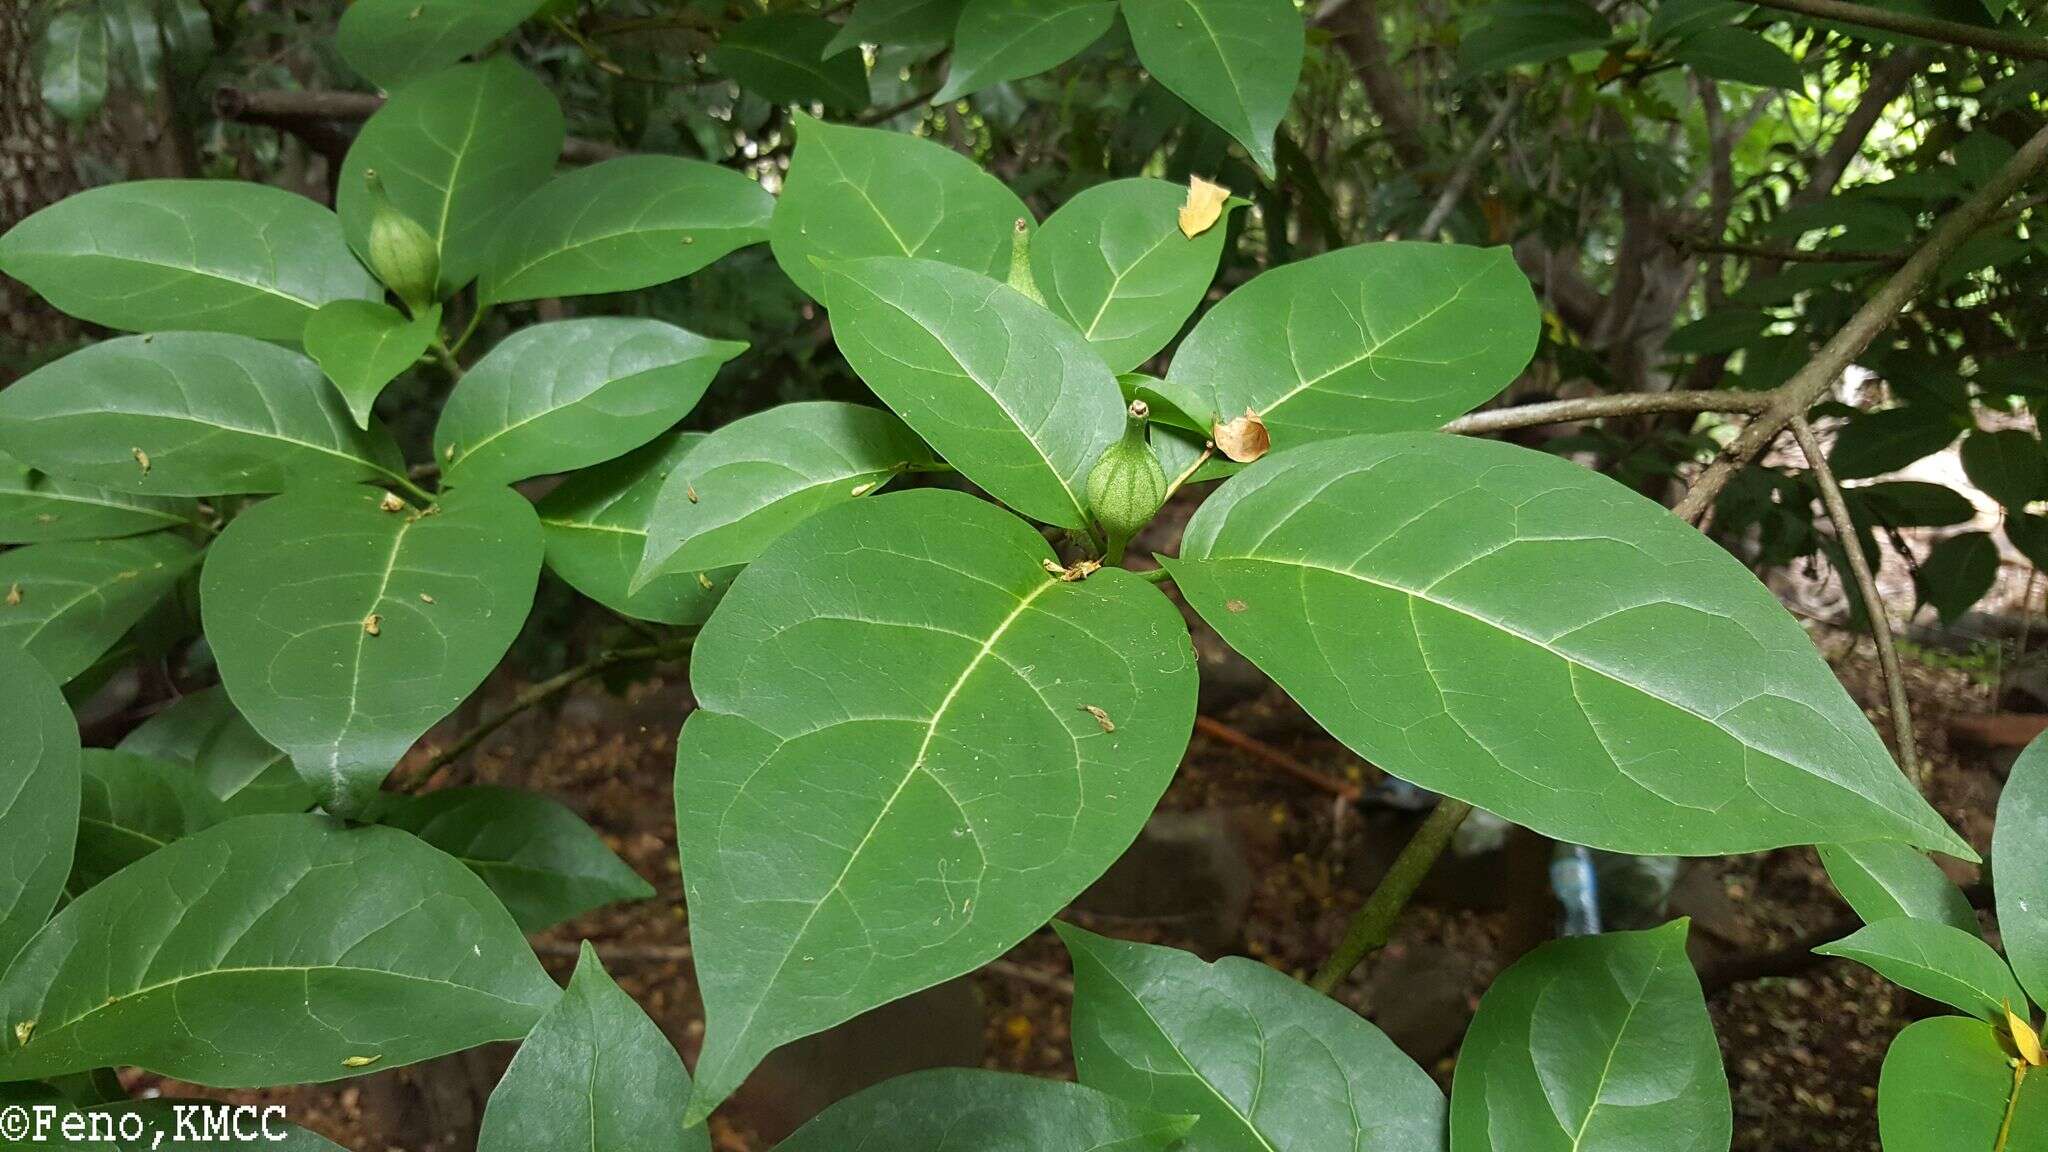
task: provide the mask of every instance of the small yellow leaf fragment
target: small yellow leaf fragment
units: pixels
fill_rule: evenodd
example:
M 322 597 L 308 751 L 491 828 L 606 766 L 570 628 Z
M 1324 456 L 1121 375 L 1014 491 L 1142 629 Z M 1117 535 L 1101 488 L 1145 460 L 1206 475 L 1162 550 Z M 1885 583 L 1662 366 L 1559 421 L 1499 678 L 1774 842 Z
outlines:
M 697 581 L 702 589 L 706 591 L 713 590 L 714 584 L 705 573 L 699 572 L 696 576 Z
M 388 513 L 396 513 L 404 510 L 406 506 L 404 501 L 394 493 L 385 492 L 379 504 L 381 510 Z
M 146 476 L 151 470 L 151 460 L 147 453 L 138 447 L 132 447 L 131 452 L 138 464 L 142 474 Z
M 26 1046 L 34 1032 L 37 1022 L 34 1018 L 16 1023 L 13 1029 L 14 1035 L 18 1046 Z
M 5 596 L 5 604 L 10 607 L 17 606 L 23 602 L 23 591 L 18 581 L 11 584 Z
M 450 444 L 445 447 L 443 454 L 444 460 L 452 462 L 456 454 L 456 445 Z
M 1228 188 L 1197 176 L 1191 178 L 1186 203 L 1179 209 L 1178 222 L 1180 229 L 1187 238 L 1192 239 L 1201 235 L 1217 223 L 1231 194 Z
M 2044 1064 L 2044 1053 L 2039 1035 L 2029 1022 L 2013 1012 L 2008 1002 L 2005 1006 L 2006 1021 L 2016 1048 L 2030 1066 L 2040 1066 Z
M 383 1056 L 379 1055 L 350 1056 L 343 1059 L 343 1065 L 348 1068 L 360 1068 L 369 1066 L 381 1060 Z
M 420 602 L 431 605 L 437 602 L 432 595 L 422 591 L 418 596 Z
M 373 637 L 381 635 L 381 616 L 376 613 L 371 613 L 363 620 L 363 631 L 368 635 Z
M 1226 609 L 1232 613 L 1241 613 L 1247 610 L 1247 605 L 1243 600 L 1234 598 L 1226 601 Z
M 856 486 L 851 490 L 850 495 L 856 498 L 863 496 L 874 490 L 877 485 L 875 481 L 867 481 Z
M 1111 733 L 1115 731 L 1115 725 L 1105 710 L 1097 706 L 1091 705 L 1081 705 L 1082 709 L 1091 715 L 1104 733 Z
M 1231 460 L 1240 463 L 1250 463 L 1265 455 L 1271 446 L 1270 436 L 1258 413 L 1248 407 L 1243 415 L 1224 422 L 1218 422 L 1212 428 L 1212 437 L 1215 447 Z
M 699 496 L 693 484 L 686 484 L 686 497 L 690 503 L 695 504 L 699 502 Z
M 1070 566 L 1063 566 L 1054 560 L 1048 559 L 1041 562 L 1044 568 L 1051 576 L 1062 582 L 1080 582 L 1101 568 L 1102 564 L 1098 561 L 1083 559 Z

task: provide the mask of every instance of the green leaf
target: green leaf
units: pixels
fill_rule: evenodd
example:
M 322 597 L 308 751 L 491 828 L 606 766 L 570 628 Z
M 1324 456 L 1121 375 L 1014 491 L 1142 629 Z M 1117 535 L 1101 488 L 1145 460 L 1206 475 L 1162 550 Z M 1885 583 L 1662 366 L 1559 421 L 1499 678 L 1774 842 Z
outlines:
M 368 815 L 373 822 L 405 830 L 463 862 L 489 885 L 525 932 L 538 932 L 605 904 L 651 898 L 656 891 L 610 850 L 599 836 L 574 813 L 548 797 L 518 789 L 478 786 L 447 788 L 420 795 L 382 794 Z
M 1081 52 L 1108 31 L 1119 7 L 1114 0 L 967 0 L 959 20 L 951 62 L 945 84 L 931 100 L 934 105 L 948 104 L 986 88 L 1050 70 Z
M 2007 1007 L 2023 1015 L 2028 1011 L 2026 997 L 2005 961 L 1975 934 L 1945 924 L 1905 917 L 1896 917 L 1869 924 L 1846 938 L 1815 948 L 1815 954 L 1848 958 L 1868 966 L 1894 983 L 1993 1023 L 2003 1023 Z
M 1075 326 L 1116 373 L 1135 369 L 1167 345 L 1199 304 L 1212 281 L 1229 231 L 1223 220 L 1191 240 L 1182 234 L 1177 215 L 1187 189 L 1161 180 L 1142 178 L 1115 181 L 1087 189 L 1054 212 L 1032 240 L 1029 253 L 1034 279 L 1050 310 Z M 1225 211 L 1244 204 L 1233 198 Z
M 1718 310 L 1675 329 L 1665 340 L 1664 349 L 1667 353 L 1696 355 L 1734 352 L 1762 338 L 1773 322 L 1773 318 L 1758 310 L 1731 308 Z
M 1689 34 L 1672 49 L 1673 58 L 1712 79 L 1800 92 L 1804 90 L 1805 81 L 1799 64 L 1782 49 L 1755 32 L 1734 27 L 1711 27 Z
M 165 533 L 124 539 L 43 543 L 0 553 L 0 641 L 0 646 L 20 647 L 34 657 L 58 680 L 67 682 L 91 666 L 160 602 L 198 559 L 199 552 L 185 540 Z
M 1275 175 L 1274 135 L 1285 115 L 1300 75 L 1305 45 L 1304 18 L 1291 0 L 1123 0 L 1122 9 L 1140 61 L 1156 80 L 1242 144 L 1268 179 Z
M 598 317 L 544 323 L 520 330 L 497 345 L 465 374 L 448 398 L 435 431 L 435 453 L 449 485 L 491 485 L 590 466 L 626 454 L 671 428 L 697 404 L 720 367 L 746 348 L 744 343 L 712 340 L 653 319 Z
M 1912 572 L 1919 606 L 1932 604 L 1945 625 L 1959 618 L 1989 592 L 1995 582 L 2000 561 L 1996 542 L 1988 532 L 1972 531 L 1946 537 L 1936 542 Z
M 1863 485 L 1845 491 L 1846 501 L 1859 520 L 1868 519 L 1884 526 L 1897 528 L 1950 526 L 1970 522 L 1977 513 L 1969 499 L 1953 489 L 1939 484 L 1915 481 L 1891 481 Z
M 2009 509 L 2003 527 L 2007 540 L 2036 568 L 2048 568 L 2048 517 Z
M 1661 0 L 1652 12 L 1645 39 L 1651 43 L 1680 38 L 1698 32 L 1738 23 L 1755 11 L 1758 5 L 1738 0 Z
M 1959 431 L 1950 414 L 1928 406 L 1905 405 L 1879 411 L 1858 413 L 1842 426 L 1828 455 L 1828 463 L 1839 479 L 1862 479 L 1893 472 L 1944 449 L 1954 442 Z
M 628 591 L 642 558 L 649 517 L 658 492 L 685 457 L 707 438 L 701 433 L 677 433 L 658 439 L 634 454 L 573 474 L 539 503 L 548 567 L 584 595 L 629 618 L 681 625 L 702 624 L 739 570 L 732 568 L 657 576 L 636 591 Z
M 542 0 L 355 0 L 347 6 L 336 29 L 335 48 L 353 70 L 381 88 L 390 88 L 460 60 L 517 28 L 542 5 Z
M 1055 921 L 1075 969 L 1074 1050 L 1080 1081 L 1117 1097 L 1199 1117 L 1183 1146 L 1186 1152 L 1303 1152 L 1340 1146 L 1366 1152 L 1400 1152 L 1443 1147 L 1446 1119 L 1445 1098 L 1431 1078 L 1372 1025 L 1345 1006 L 1256 961 L 1230 956 L 1211 964 L 1176 949 L 1112 940 Z
M 382 298 L 382 290 L 349 251 L 334 213 L 296 193 L 243 181 L 151 180 L 107 185 L 73 195 L 30 216 L 0 238 L 0 270 L 24 282 L 62 311 L 96 324 L 129 331 L 190 330 L 222 332 L 295 342 L 311 313 L 332 300 Z
M 87 749 L 81 759 L 82 783 L 77 848 L 68 890 L 74 896 L 98 884 L 121 869 L 170 843 L 228 819 L 226 808 L 183 767 L 118 751 Z
M 775 199 L 757 182 L 728 168 L 672 156 L 632 154 L 557 176 L 521 202 L 504 220 L 481 271 L 478 294 L 484 304 L 629 291 L 666 283 L 692 274 L 738 248 L 766 241 Z
M 1612 1152 L 1649 1148 L 1708 1152 L 1730 1146 L 1731 1106 L 1719 1050 L 1697 979 L 1685 955 L 1686 922 L 1681 920 L 1655 930 L 1563 939 L 1544 945 L 1514 964 L 1486 992 L 1460 1051 L 1451 1098 L 1452 1152 L 1537 1149 Z
M 1200 508 L 1186 530 L 1181 560 L 1166 561 L 1187 601 L 1233 646 L 1270 674 L 1331 733 L 1383 769 L 1561 840 L 1629 853 L 1721 854 L 1827 840 L 1892 837 L 1966 858 L 1974 855 L 1900 774 L 1871 726 L 1779 601 L 1726 551 L 1626 486 L 1557 457 L 1504 443 L 1425 433 L 1332 440 L 1271 455 L 1231 479 Z
M 838 1152 L 858 1148 L 887 1148 L 897 1152 L 1107 1152 L 1158 1152 L 1195 1146 L 1178 1144 L 1192 1117 L 1162 1115 L 1081 1085 L 983 1069 L 937 1068 L 896 1077 L 834 1103 L 779 1145 L 776 1152 Z
M 1527 366 L 1539 337 L 1540 313 L 1529 283 L 1507 248 L 1481 249 L 1444 244 L 1378 243 L 1348 248 L 1266 271 L 1205 313 L 1176 353 L 1167 380 L 1211 395 L 1214 416 L 1230 418 L 1249 408 L 1261 414 L 1275 448 L 1362 431 L 1417 431 L 1434 428 L 1497 395 Z
M 1192 726 L 1196 683 L 1193 653 L 1181 618 L 1164 595 L 1124 569 L 1106 568 L 1071 583 L 1047 574 L 1054 553 L 1026 523 L 966 494 L 927 488 L 850 502 L 820 513 L 772 544 L 737 580 L 692 653 L 691 684 L 698 703 L 677 743 L 677 815 L 692 939 L 708 1023 L 691 1117 L 701 1119 L 774 1047 L 981 966 L 1035 930 L 1103 872 L 1134 839 L 1174 771 Z
M 1008 275 L 1017 221 L 1032 222 L 1032 215 L 1014 193 L 967 158 L 939 144 L 906 133 L 829 124 L 796 114 L 797 145 L 771 223 L 771 247 L 781 269 L 812 299 L 824 299 L 825 274 L 820 265 L 873 256 L 909 256 L 955 264 L 1000 280 Z
M 2011 966 L 2022 985 L 2039 1001 L 2048 1001 L 2048 738 L 2035 738 L 2015 761 L 1999 798 L 1992 842 L 1993 886 L 2002 941 Z
M 549 180 L 566 134 L 562 114 L 553 95 L 539 80 L 506 58 L 443 69 L 400 87 L 365 124 L 345 157 L 337 187 L 337 210 L 351 247 L 364 250 L 372 208 L 364 173 L 378 172 L 393 204 L 427 230 L 439 249 L 441 296 L 450 296 L 478 274 L 509 211 Z
M 2008 509 L 2023 509 L 2028 503 L 2048 497 L 2048 452 L 2039 438 L 2024 429 L 2012 428 L 1998 431 L 1973 430 L 1963 439 L 1960 456 L 1965 473 L 1978 488 Z
M 858 0 L 832 40 L 825 47 L 823 56 L 830 57 L 866 43 L 882 46 L 921 49 L 935 48 L 949 43 L 957 24 L 965 0 Z
M 441 311 L 439 305 L 429 306 L 419 317 L 410 319 L 385 303 L 374 301 L 338 301 L 322 307 L 307 323 L 303 339 L 305 349 L 341 394 L 358 428 L 368 429 L 374 402 L 386 385 L 414 365 L 438 336 Z
M 1943 1016 L 1912 1023 L 1895 1038 L 1882 1066 L 1877 1103 L 1879 1132 L 1885 1152 L 1958 1152 L 1963 1149 L 2001 1149 L 2005 1152 L 2039 1152 L 2048 1147 L 2048 1079 L 2037 1070 L 2018 1085 L 2019 1099 L 2014 1105 L 2013 1053 L 1998 1031 L 1978 1020 L 1954 1016 Z M 1999 1144 L 2010 1104 L 2012 1123 L 2006 1142 Z
M 747 564 L 774 540 L 819 511 L 871 493 L 903 473 L 935 464 L 931 451 L 900 419 L 881 409 L 829 400 L 778 406 L 731 423 L 714 432 L 667 476 L 645 522 L 648 542 L 640 560 L 636 586 L 669 575 Z
M 833 56 L 864 43 L 913 48 L 929 48 L 948 43 L 956 28 L 965 0 L 858 0 L 847 19 L 824 50 L 825 57 Z
M 663 1032 L 605 972 L 593 947 L 585 940 L 572 981 L 561 998 L 526 1038 L 488 1101 L 477 1146 L 479 1152 L 710 1152 L 709 1136 L 701 1123 L 686 1129 L 682 1118 L 692 1089 L 681 1059 Z
M 237 517 L 213 544 L 202 578 L 201 600 L 205 629 L 228 693 L 258 734 L 287 753 L 322 805 L 341 816 L 355 813 L 412 743 L 471 693 L 498 662 L 522 626 L 534 594 L 542 549 L 537 519 L 526 500 L 505 488 L 474 487 L 450 493 L 427 513 L 382 510 L 376 492 L 338 486 L 308 487 L 265 502 Z
M 1606 46 L 1613 34 L 1606 17 L 1593 7 L 1578 0 L 1495 0 L 1479 10 L 1486 22 L 1483 27 L 1463 34 L 1458 45 L 1458 75 L 1461 80 L 1491 74 L 1519 66 L 1542 64 Z
M 1120 392 L 1111 373 L 1076 331 L 1015 290 L 970 271 L 927 260 L 874 258 L 831 265 L 825 292 L 836 342 L 852 367 L 881 399 L 962 474 L 1023 515 L 1077 531 L 1089 526 L 1084 480 L 1103 450 L 1121 435 L 1125 419 Z
M 75 900 L 25 947 L 0 984 L 0 1079 L 36 1079 L 100 1067 L 130 1065 L 195 1084 L 231 1088 L 328 1081 L 397 1067 L 488 1042 L 523 1037 L 559 994 L 490 890 L 457 862 L 397 830 L 309 816 L 271 815 L 237 818 L 161 848 Z
M 111 538 L 145 533 L 193 523 L 197 510 L 191 501 L 137 496 L 50 476 L 0 453 L 0 543 L 9 544 Z
M 1976 935 L 1981 929 L 1966 897 L 1925 853 L 1895 841 L 1868 841 L 1852 843 L 1819 845 L 1818 853 L 1831 881 L 1856 914 L 1868 924 L 1896 917 L 1909 917 L 1947 925 Z
M 72 865 L 80 792 L 80 754 L 78 729 L 56 681 L 33 659 L 10 644 L 0 643 L 0 972 L 44 922 L 61 895 Z
M 820 16 L 786 11 L 751 17 L 725 30 L 708 58 L 716 70 L 738 82 L 745 91 L 775 104 L 822 104 L 831 111 L 852 112 L 866 107 L 870 99 L 866 62 L 860 55 L 850 53 L 827 56 L 827 47 L 840 29 Z
M 41 99 L 54 111 L 72 123 L 82 123 L 99 114 L 108 93 L 108 42 L 106 26 L 95 6 L 76 5 L 53 12 L 43 33 L 37 63 Z
M 224 802 L 230 815 L 304 812 L 314 804 L 314 793 L 293 768 L 287 755 L 263 739 L 234 708 L 224 689 L 216 686 L 187 694 L 124 737 L 118 750 L 155 760 L 173 762 L 190 768 L 210 793 Z
M 66 1122 L 82 1126 L 91 1138 L 73 1143 L 58 1136 L 54 1142 L 29 1143 L 20 1147 L 51 1152 L 160 1152 L 167 1144 L 181 1152 L 246 1152 L 253 1142 L 234 1135 L 234 1123 L 240 1123 L 242 1136 L 250 1136 L 272 1152 L 348 1152 L 325 1138 L 288 1122 L 276 1113 L 244 1113 L 232 1116 L 227 1134 L 221 1139 L 210 1138 L 217 1129 L 206 1128 L 204 1119 L 182 1110 L 193 1108 L 219 1109 L 243 1106 L 198 1099 L 173 1100 L 160 1098 L 130 1102 L 126 1101 L 83 1107 L 60 1101 L 51 1125 L 60 1135 Z M 141 1134 L 132 1140 L 119 1135 L 124 1130 Z M 109 1131 L 116 1135 L 112 1140 L 100 1138 Z
M 274 492 L 301 483 L 402 479 L 403 460 L 381 424 L 360 431 L 314 361 L 261 340 L 222 334 L 175 332 L 116 339 L 83 348 L 32 373 L 0 393 L 0 448 L 39 471 L 121 492 L 165 497 Z

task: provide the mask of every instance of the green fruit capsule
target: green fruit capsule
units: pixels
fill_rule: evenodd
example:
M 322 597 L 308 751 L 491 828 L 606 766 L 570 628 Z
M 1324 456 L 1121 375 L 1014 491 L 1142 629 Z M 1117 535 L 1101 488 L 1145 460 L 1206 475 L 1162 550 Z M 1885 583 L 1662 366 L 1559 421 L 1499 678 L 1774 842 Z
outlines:
M 1119 562 L 1125 543 L 1155 517 L 1166 498 L 1168 482 L 1159 460 L 1147 441 L 1145 430 L 1149 409 L 1143 401 L 1132 401 L 1125 436 L 1107 448 L 1088 475 L 1086 487 L 1092 513 L 1108 538 L 1110 563 Z
M 416 314 L 436 300 L 438 287 L 438 252 L 434 241 L 423 227 L 396 207 L 389 199 L 375 170 L 366 170 L 364 174 L 372 205 L 366 250 L 367 261 L 372 272 Z

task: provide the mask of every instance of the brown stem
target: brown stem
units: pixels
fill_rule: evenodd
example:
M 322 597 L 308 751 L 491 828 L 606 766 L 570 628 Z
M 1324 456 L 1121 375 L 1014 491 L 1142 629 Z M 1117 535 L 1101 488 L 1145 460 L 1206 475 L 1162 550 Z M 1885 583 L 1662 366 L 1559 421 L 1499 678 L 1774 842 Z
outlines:
M 1761 6 L 1820 19 L 1840 21 L 1914 36 L 1943 43 L 1983 50 L 2021 59 L 2048 60 L 2048 41 L 2039 37 L 1837 0 L 1756 0 Z
M 1413 835 L 1358 912 L 1353 917 L 1336 951 L 1310 981 L 1311 988 L 1330 995 L 1358 964 L 1387 943 L 1398 916 L 1438 858 L 1448 848 L 1459 825 L 1473 810 L 1471 805 L 1445 795 Z
M 1307 783 L 1350 802 L 1357 802 L 1364 792 L 1359 786 L 1315 769 L 1283 751 L 1212 718 L 1197 715 L 1195 728 L 1204 735 L 1241 751 Z
M 1566 422 L 1611 417 L 1669 413 L 1706 412 L 1760 413 L 1770 404 L 1770 393 L 1730 391 L 1672 391 L 1662 392 L 1626 393 L 1542 402 L 1476 412 L 1444 424 L 1442 431 L 1453 434 L 1479 435 Z
M 1789 424 L 1820 490 L 1823 505 L 1832 523 L 1869 621 L 1889 699 L 1899 760 L 1908 778 L 1918 783 L 1917 756 L 1907 692 L 1886 609 L 1841 489 L 1807 420 L 1802 414 Z
M 1840 375 L 1921 291 L 1959 247 L 2048 161 L 2048 126 L 2044 126 L 2019 148 L 2002 169 L 1959 206 L 1946 215 L 1922 245 L 1797 373 L 1772 392 L 1772 406 L 1755 417 L 1699 478 L 1673 511 L 1683 518 L 1697 522 L 1733 476 L 1792 422 L 1826 394 Z

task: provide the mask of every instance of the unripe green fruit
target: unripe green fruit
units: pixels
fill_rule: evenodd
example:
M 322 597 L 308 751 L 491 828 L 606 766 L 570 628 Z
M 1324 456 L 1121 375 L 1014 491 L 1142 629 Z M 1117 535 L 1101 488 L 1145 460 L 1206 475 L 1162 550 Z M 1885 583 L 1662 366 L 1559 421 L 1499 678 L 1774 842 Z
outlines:
M 1092 513 L 1112 544 L 1112 554 L 1121 552 L 1122 543 L 1151 521 L 1165 501 L 1168 483 L 1161 464 L 1145 437 L 1145 420 L 1149 412 L 1141 400 L 1132 403 L 1125 436 L 1107 448 L 1088 475 L 1086 487 Z
M 370 193 L 372 208 L 365 253 L 371 271 L 416 314 L 433 303 L 437 295 L 439 270 L 437 245 L 422 226 L 398 209 L 389 199 L 377 174 L 371 170 L 365 172 L 365 181 Z

